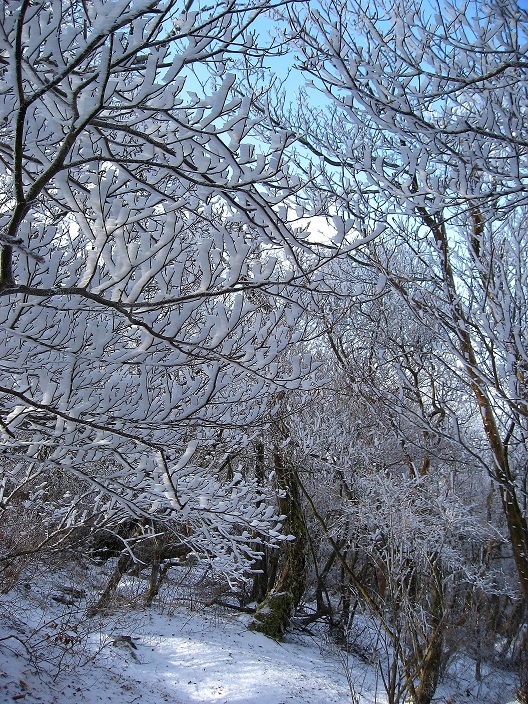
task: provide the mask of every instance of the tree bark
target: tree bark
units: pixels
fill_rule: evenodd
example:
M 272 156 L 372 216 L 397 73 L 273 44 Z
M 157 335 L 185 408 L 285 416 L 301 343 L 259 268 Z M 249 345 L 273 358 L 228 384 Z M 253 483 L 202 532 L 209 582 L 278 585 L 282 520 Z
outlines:
M 119 558 L 116 566 L 109 580 L 105 589 L 96 604 L 90 607 L 87 612 L 89 616 L 93 616 L 106 609 L 115 593 L 121 579 L 133 563 L 133 559 L 129 550 L 125 548 Z M 142 522 L 128 539 L 138 537 L 143 532 L 144 523 Z
M 257 609 L 250 628 L 278 640 L 283 636 L 305 591 L 305 581 L 307 542 L 306 524 L 301 501 L 301 493 L 295 472 L 288 467 L 279 449 L 275 446 L 273 454 L 274 464 L 279 490 L 279 508 L 286 517 L 283 530 L 296 538 L 292 541 L 285 541 L 283 549 L 284 553 L 282 567 L 273 587 Z
M 258 603 L 262 602 L 270 588 L 269 579 L 270 568 L 269 561 L 268 551 L 265 546 L 262 550 L 262 556 L 254 568 L 260 570 L 254 574 L 252 587 L 250 597 L 250 601 Z M 255 475 L 259 483 L 263 486 L 265 481 L 265 457 L 264 444 L 262 440 L 258 440 L 256 444 L 255 455 Z M 256 550 L 260 549 L 260 545 L 254 544 Z
M 493 407 L 479 375 L 477 357 L 463 311 L 457 297 L 455 279 L 450 260 L 450 250 L 444 222 L 428 213 L 424 208 L 418 208 L 423 221 L 432 231 L 440 254 L 442 271 L 447 294 L 453 318 L 453 327 L 460 342 L 460 350 L 471 389 L 477 402 L 484 430 L 493 459 L 493 467 L 492 476 L 499 485 L 503 510 L 507 522 L 512 550 L 522 592 L 528 604 L 528 525 L 519 504 L 504 445 L 500 435 Z

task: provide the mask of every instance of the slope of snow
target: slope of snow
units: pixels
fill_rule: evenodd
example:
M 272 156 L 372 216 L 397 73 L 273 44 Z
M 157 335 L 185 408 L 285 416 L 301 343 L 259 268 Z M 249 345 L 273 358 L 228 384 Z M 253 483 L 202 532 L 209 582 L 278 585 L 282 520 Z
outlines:
M 61 593 L 57 586 L 65 581 L 52 576 L 42 582 L 23 585 L 0 597 L 0 703 L 49 704 L 238 704 L 386 704 L 387 699 L 373 665 L 344 654 L 323 635 L 292 633 L 280 644 L 247 629 L 249 616 L 217 607 L 188 608 L 180 604 L 161 604 L 150 609 L 122 610 L 102 620 L 84 618 L 86 603 L 83 599 L 67 606 L 52 599 Z M 515 682 L 513 674 L 483 669 L 483 680 L 477 684 L 474 679 L 474 662 L 460 658 L 433 700 L 439 704 L 502 704 L 513 699 Z M 59 673 L 46 661 L 51 651 L 64 655 Z M 29 634 L 37 632 L 30 642 L 31 660 L 22 644 Z M 75 641 L 68 645 L 69 634 Z
M 247 616 L 217 615 L 213 609 L 193 613 L 183 608 L 172 615 L 153 613 L 132 614 L 129 621 L 120 623 L 120 634 L 113 633 L 108 636 L 108 644 L 95 663 L 90 663 L 72 673 L 62 673 L 54 680 L 44 673 L 36 674 L 13 639 L 0 643 L 0 702 L 9 701 L 18 695 L 23 702 L 46 702 L 56 704 L 93 704 L 97 702 L 158 704 L 165 701 L 175 704 L 215 703 L 244 704 L 284 704 L 288 703 L 329 704 L 347 701 L 349 692 L 346 676 L 339 660 L 318 648 L 309 638 L 291 638 L 290 642 L 276 643 L 259 634 L 247 631 Z M 99 645 L 100 634 L 94 634 L 91 645 L 94 649 Z

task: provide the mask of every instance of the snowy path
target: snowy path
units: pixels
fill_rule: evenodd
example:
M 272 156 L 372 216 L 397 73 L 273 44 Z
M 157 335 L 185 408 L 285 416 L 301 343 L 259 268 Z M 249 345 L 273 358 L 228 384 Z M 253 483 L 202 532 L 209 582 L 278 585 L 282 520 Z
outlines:
M 281 644 L 246 629 L 249 617 L 214 607 L 191 611 L 182 606 L 166 614 L 153 610 L 131 610 L 117 614 L 113 623 L 107 622 L 99 633 L 92 633 L 90 647 L 84 646 L 84 656 L 96 649 L 101 639 L 109 641 L 95 663 L 91 662 L 74 672 L 64 672 L 54 681 L 48 674 L 38 673 L 22 654 L 22 647 L 13 639 L 5 640 L 6 635 L 35 628 L 36 621 L 60 620 L 61 607 L 48 599 L 37 598 L 33 589 L 33 596 L 24 603 L 20 593 L 0 598 L 3 616 L 0 620 L 0 704 L 165 704 L 346 704 L 352 702 L 343 654 L 323 637 L 313 638 L 305 634 L 289 636 Z M 503 704 L 513 699 L 514 679 L 511 673 L 492 671 L 479 684 L 474 681 L 474 662 L 460 658 L 437 692 L 434 703 L 471 704 Z M 361 704 L 386 704 L 386 697 L 373 667 L 350 658 L 350 677 Z M 25 615 L 24 622 L 12 616 L 15 604 Z
M 96 666 L 89 664 L 74 674 L 61 675 L 54 684 L 47 676 L 39 677 L 32 673 L 23 659 L 4 649 L 0 649 L 0 702 L 20 701 L 26 704 L 41 702 L 49 704 L 92 704 L 103 702 L 110 704 L 158 704 L 163 701 L 178 704 L 329 704 L 346 702 L 350 696 L 344 669 L 337 658 L 320 651 L 310 638 L 296 638 L 280 644 L 247 630 L 247 617 L 229 617 L 223 620 L 204 614 L 183 613 L 170 616 L 147 614 L 142 624 L 135 623 L 133 641 L 137 649 L 132 649 L 126 642 L 107 647 Z
M 244 619 L 227 621 L 212 627 L 200 617 L 187 618 L 186 622 L 177 618 L 164 625 L 163 617 L 155 616 L 149 626 L 149 631 L 164 634 L 160 642 L 138 648 L 138 655 L 142 663 L 129 664 L 129 674 L 140 675 L 143 681 L 156 682 L 158 687 L 169 693 L 177 693 L 180 700 L 186 704 L 196 703 L 257 704 L 264 702 L 271 704 L 301 703 L 318 704 L 322 699 L 329 704 L 346 701 L 349 693 L 345 676 L 338 661 L 324 656 L 312 646 L 295 643 L 276 643 L 259 634 L 248 632 Z

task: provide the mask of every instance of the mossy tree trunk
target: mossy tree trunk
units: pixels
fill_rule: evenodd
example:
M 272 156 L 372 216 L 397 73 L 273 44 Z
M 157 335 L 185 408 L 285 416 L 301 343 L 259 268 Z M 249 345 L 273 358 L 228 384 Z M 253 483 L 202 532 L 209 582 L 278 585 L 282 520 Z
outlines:
M 252 587 L 250 595 L 250 601 L 260 603 L 265 597 L 268 592 L 270 585 L 270 559 L 269 550 L 265 546 L 262 550 L 262 556 L 258 562 L 254 567 L 259 571 L 254 574 Z M 263 441 L 259 439 L 256 444 L 255 453 L 255 477 L 263 487 L 265 481 L 265 449 Z M 261 546 L 255 543 L 253 547 L 257 550 L 261 549 Z
M 276 445 L 273 452 L 273 461 L 279 492 L 279 509 L 286 518 L 284 525 L 285 533 L 294 536 L 294 540 L 285 541 L 283 545 L 282 565 L 272 588 L 258 607 L 250 628 L 278 640 L 283 636 L 305 591 L 306 571 L 306 557 L 308 545 L 306 524 L 301 499 L 301 492 L 295 471 L 289 465 Z

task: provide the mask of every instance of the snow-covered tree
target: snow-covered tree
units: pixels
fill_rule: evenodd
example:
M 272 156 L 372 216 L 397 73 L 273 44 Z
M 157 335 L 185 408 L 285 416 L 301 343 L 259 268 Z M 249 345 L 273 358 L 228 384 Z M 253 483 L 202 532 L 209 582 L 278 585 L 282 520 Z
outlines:
M 298 160 L 306 160 L 310 151 L 321 173 L 314 203 L 331 204 L 329 213 L 342 218 L 341 231 L 354 231 L 364 238 L 383 227 L 385 236 L 363 252 L 362 259 L 378 272 L 378 287 L 391 286 L 400 296 L 401 304 L 422 323 L 430 327 L 443 351 L 436 357 L 455 379 L 463 379 L 481 418 L 481 446 L 464 433 L 463 413 L 447 401 L 438 409 L 450 423 L 450 432 L 485 464 L 500 493 L 522 592 L 528 600 L 528 533 L 526 507 L 527 388 L 526 221 L 527 155 L 528 15 L 511 2 L 388 2 L 372 3 L 356 0 L 345 3 L 325 3 L 288 10 L 291 36 L 300 55 L 299 64 L 311 84 L 304 97 L 316 89 L 321 97 L 315 107 L 306 100 L 282 122 L 290 125 L 304 145 Z
M 227 481 L 220 473 L 222 462 L 270 419 L 276 392 L 311 385 L 314 371 L 309 357 L 283 355 L 289 344 L 303 336 L 296 290 L 321 260 L 306 243 L 306 235 L 284 222 L 288 201 L 297 186 L 284 164 L 285 134 L 277 131 L 268 145 L 252 137 L 255 121 L 249 116 L 252 97 L 233 90 L 239 65 L 247 72 L 274 48 L 257 46 L 251 27 L 255 19 L 274 4 L 266 1 L 203 3 L 168 0 L 25 0 L 4 3 L 0 12 L 0 170 L 1 187 L 0 328 L 1 452 L 4 560 L 56 545 L 77 526 L 94 527 L 132 515 L 148 526 L 151 519 L 171 519 L 194 548 L 212 556 L 222 570 L 253 556 L 249 543 L 253 530 L 272 540 L 278 536 L 277 518 L 261 499 L 257 485 L 236 470 Z M 21 536 L 9 528 L 14 520 L 34 527 Z
M 418 704 L 430 703 L 442 672 L 453 652 L 464 650 L 479 658 L 484 650 L 475 641 L 472 619 L 477 610 L 489 644 L 500 641 L 488 620 L 491 604 L 504 603 L 515 591 L 515 578 L 505 526 L 495 520 L 501 515 L 485 466 L 452 435 L 445 407 L 458 414 L 463 431 L 477 443 L 479 439 L 478 412 L 471 405 L 470 391 L 462 380 L 454 379 L 440 359 L 448 353 L 434 331 L 407 314 L 396 291 L 387 286 L 380 292 L 375 270 L 341 261 L 327 273 L 337 293 L 329 306 L 328 296 L 321 297 L 319 318 L 327 339 L 325 372 L 333 382 L 314 395 L 304 415 L 296 414 L 290 425 L 297 466 L 313 520 L 312 541 L 320 544 L 317 576 L 325 574 L 325 589 L 339 589 L 341 600 L 335 620 L 345 629 L 344 637 L 357 645 L 364 620 L 353 621 L 358 608 L 369 622 L 372 648 L 390 702 L 402 701 L 408 696 Z M 333 557 L 334 572 L 326 571 Z M 335 568 L 342 570 L 340 580 L 335 576 Z M 317 609 L 324 614 L 324 599 Z M 514 613 L 510 603 L 504 609 Z

